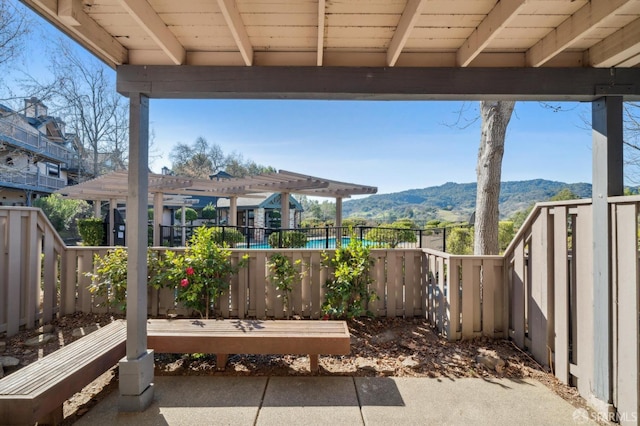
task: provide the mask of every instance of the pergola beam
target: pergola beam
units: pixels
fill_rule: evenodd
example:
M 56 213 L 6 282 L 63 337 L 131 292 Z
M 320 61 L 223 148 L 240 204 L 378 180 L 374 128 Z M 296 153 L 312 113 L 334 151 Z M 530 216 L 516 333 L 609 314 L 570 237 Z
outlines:
M 120 3 L 129 14 L 136 22 L 154 41 L 167 55 L 175 65 L 181 65 L 185 63 L 186 57 L 186 51 L 182 45 L 146 0 L 120 0 Z
M 217 0 L 218 5 L 231 32 L 234 40 L 246 65 L 251 66 L 253 62 L 253 48 L 249 38 L 241 16 L 237 8 L 236 2 L 233 0 Z
M 414 27 L 421 13 L 425 0 L 409 0 L 406 5 L 387 50 L 387 66 L 394 66 L 408 39 L 410 34 Z
M 556 68 L 413 68 L 395 67 L 391 68 L 365 67 L 359 68 L 337 67 L 284 67 L 150 66 L 123 65 L 117 68 L 117 89 L 122 94 L 139 91 L 152 98 L 275 99 L 317 99 L 410 100 L 472 100 L 493 99 L 563 101 L 590 101 L 602 95 L 622 95 L 627 100 L 640 100 L 640 69 Z
M 482 52 L 487 45 L 498 35 L 501 30 L 507 26 L 512 19 L 516 17 L 519 11 L 525 4 L 527 0 L 500 0 L 468 38 L 459 49 L 457 53 L 457 62 L 459 66 L 464 67 L 468 66 L 475 57 Z
M 564 50 L 577 40 L 595 30 L 596 26 L 617 13 L 626 6 L 638 0 L 592 0 L 586 4 L 562 23 L 555 29 L 529 49 L 526 54 L 526 62 L 527 66 L 537 67 L 542 65 Z

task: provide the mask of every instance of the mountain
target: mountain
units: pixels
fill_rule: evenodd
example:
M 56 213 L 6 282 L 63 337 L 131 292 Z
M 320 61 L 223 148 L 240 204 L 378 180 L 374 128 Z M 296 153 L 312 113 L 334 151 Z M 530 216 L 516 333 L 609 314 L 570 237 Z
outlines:
M 420 225 L 429 220 L 436 219 L 450 221 L 467 221 L 475 209 L 476 183 L 457 183 L 449 182 L 442 185 L 420 189 L 414 189 L 388 194 L 377 194 L 365 198 L 345 201 L 343 205 L 343 211 L 344 217 L 358 217 L 385 222 L 391 222 L 401 218 L 410 218 Z M 582 198 L 591 198 L 591 184 L 585 183 L 576 183 L 570 184 L 540 179 L 535 180 L 502 182 L 500 197 L 500 212 L 501 218 L 506 218 L 536 202 L 545 201 L 557 194 L 561 190 L 566 188 Z

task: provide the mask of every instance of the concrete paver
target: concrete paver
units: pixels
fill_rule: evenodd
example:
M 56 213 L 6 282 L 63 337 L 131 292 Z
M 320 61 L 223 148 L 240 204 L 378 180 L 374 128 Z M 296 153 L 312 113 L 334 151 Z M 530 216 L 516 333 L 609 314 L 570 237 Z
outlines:
M 159 376 L 154 379 L 155 394 L 152 406 L 143 413 L 118 413 L 118 392 L 114 391 L 80 419 L 78 425 L 273 425 L 282 426 L 291 424 L 310 425 L 465 425 L 572 425 L 592 423 L 581 412 L 535 380 L 415 378 L 322 376 L 258 377 L 207 376 Z

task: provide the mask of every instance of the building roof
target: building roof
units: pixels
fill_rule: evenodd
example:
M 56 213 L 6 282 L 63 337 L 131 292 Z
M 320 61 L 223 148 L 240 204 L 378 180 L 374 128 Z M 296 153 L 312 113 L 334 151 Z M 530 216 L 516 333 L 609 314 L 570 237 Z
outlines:
M 281 193 L 273 193 L 271 194 L 261 194 L 261 196 L 251 197 L 239 197 L 237 200 L 237 208 L 253 208 L 276 209 L 281 209 Z M 290 204 L 295 210 L 300 211 L 304 210 L 301 204 L 291 195 L 289 196 Z M 227 198 L 220 198 L 217 204 L 217 207 L 222 208 L 226 208 L 230 207 L 230 200 Z
M 270 192 L 284 192 L 325 197 L 348 198 L 353 195 L 372 194 L 377 193 L 377 188 L 363 185 L 335 181 L 281 170 L 275 173 L 271 173 L 244 178 L 239 178 L 216 180 L 195 179 L 169 175 L 149 174 L 148 190 L 150 194 L 157 193 L 196 197 L 215 197 L 248 196 Z M 122 199 L 128 192 L 128 175 L 126 171 L 116 171 L 79 184 L 61 189 L 57 192 L 67 197 L 91 200 Z

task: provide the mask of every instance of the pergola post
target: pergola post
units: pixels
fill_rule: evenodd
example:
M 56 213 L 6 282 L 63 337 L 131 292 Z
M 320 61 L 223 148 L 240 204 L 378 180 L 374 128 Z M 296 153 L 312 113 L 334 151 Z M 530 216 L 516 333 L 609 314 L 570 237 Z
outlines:
M 230 197 L 230 205 L 228 221 L 228 225 L 233 226 L 237 226 L 237 196 L 234 196 Z
M 107 232 L 108 232 L 108 236 L 107 240 L 110 246 L 115 246 L 115 215 L 114 211 L 117 207 L 117 199 L 110 199 L 109 203 L 108 224 L 109 224 Z
M 128 267 L 127 272 L 127 310 L 126 314 L 127 328 L 126 357 L 119 362 L 119 388 L 120 392 L 119 405 L 120 411 L 141 411 L 149 406 L 153 398 L 153 351 L 147 349 L 147 331 L 146 327 L 147 309 L 147 248 L 148 228 L 147 224 L 148 194 L 148 169 L 149 101 L 148 97 L 139 93 L 130 93 L 130 100 L 129 158 L 127 212 Z
M 93 205 L 94 209 L 94 217 L 97 218 L 101 218 L 101 201 L 99 200 L 95 200 Z
M 290 196 L 290 192 L 281 192 L 281 229 L 286 229 L 290 228 L 290 202 L 289 200 Z
M 182 225 L 181 232 L 181 243 L 182 247 L 186 246 L 186 206 L 184 203 L 181 207 L 181 227 Z
M 153 220 L 154 225 L 153 228 L 153 245 L 157 247 L 161 245 L 161 230 L 160 226 L 162 225 L 163 201 L 163 193 L 159 192 L 154 193 Z
M 593 380 L 592 389 L 596 407 L 601 412 L 612 411 L 613 376 L 612 371 L 613 362 L 612 353 L 612 285 L 611 256 L 612 252 L 611 223 L 611 214 L 608 201 L 609 196 L 623 195 L 623 143 L 622 96 L 611 96 L 598 99 L 592 102 L 593 174 L 592 180 L 593 238 L 593 370 Z

